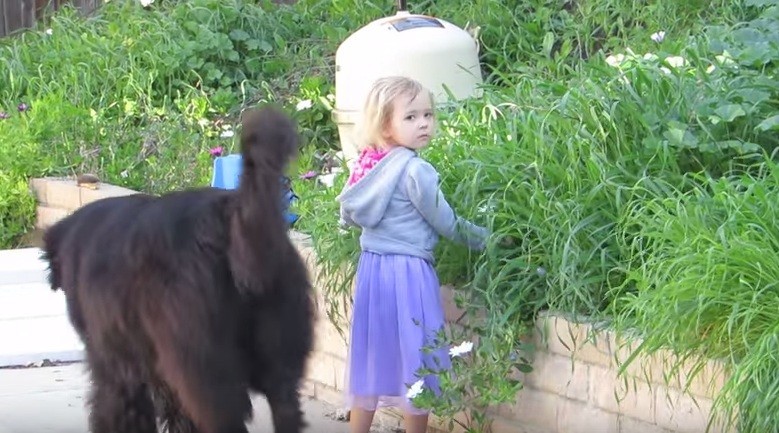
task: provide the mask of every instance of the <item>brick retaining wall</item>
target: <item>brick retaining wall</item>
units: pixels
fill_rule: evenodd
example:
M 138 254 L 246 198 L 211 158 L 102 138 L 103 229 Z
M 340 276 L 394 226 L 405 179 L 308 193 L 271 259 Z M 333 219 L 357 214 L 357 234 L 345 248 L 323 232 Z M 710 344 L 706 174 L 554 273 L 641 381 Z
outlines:
M 575 322 L 558 315 L 546 314 L 537 320 L 534 338 L 538 345 L 533 372 L 522 377 L 526 387 L 519 394 L 515 404 L 495 408 L 492 433 L 699 433 L 705 432 L 714 397 L 723 385 L 725 376 L 721 364 L 712 361 L 691 383 L 687 392 L 683 392 L 687 372 L 683 371 L 666 381 L 667 363 L 673 356 L 669 353 L 662 353 L 631 365 L 624 377 L 617 377 L 617 359 L 624 360 L 636 343 L 621 345 L 610 331 L 596 331 L 593 324 Z M 347 343 L 326 317 L 324 300 L 319 294 L 319 313 L 316 328 L 316 345 L 309 366 L 304 393 L 317 399 L 338 405 L 342 403 Z M 77 186 L 72 179 L 33 179 L 31 186 L 39 201 L 37 227 L 44 228 L 82 205 L 103 197 L 132 194 L 132 190 L 105 184 L 94 190 Z M 309 266 L 312 276 L 316 278 L 316 257 L 309 239 L 300 233 L 291 232 L 292 237 Z M 441 287 L 449 321 L 460 316 L 453 304 L 450 287 Z M 378 417 L 379 422 L 400 426 L 399 413 L 393 410 L 382 410 Z M 431 423 L 438 429 L 445 425 L 434 419 Z M 714 427 L 713 432 L 723 431 Z

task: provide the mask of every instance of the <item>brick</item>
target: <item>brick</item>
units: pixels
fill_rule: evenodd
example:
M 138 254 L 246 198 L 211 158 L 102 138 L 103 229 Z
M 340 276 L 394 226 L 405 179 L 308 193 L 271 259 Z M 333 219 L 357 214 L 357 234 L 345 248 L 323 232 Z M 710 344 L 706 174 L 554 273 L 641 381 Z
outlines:
M 619 416 L 620 433 L 675 433 L 671 431 L 654 424 L 639 420 L 626 416 Z
M 686 395 L 676 390 L 662 387 L 656 392 L 656 406 L 657 410 L 656 419 L 658 425 L 673 431 L 681 433 L 694 433 L 705 432 L 713 404 L 711 400 L 701 398 L 693 399 L 691 395 Z
M 449 427 L 450 422 L 448 418 L 443 418 L 439 417 L 434 414 L 430 415 L 428 424 L 432 430 L 450 433 L 463 433 L 467 431 L 457 422 L 453 422 L 451 430 Z M 467 416 L 462 412 L 454 415 L 454 419 L 464 425 L 468 426 Z
M 289 236 L 292 241 L 301 248 L 307 248 L 313 250 L 313 240 L 311 236 L 301 232 L 294 230 L 289 230 Z
M 697 396 L 712 399 L 716 397 L 724 386 L 728 376 L 724 364 L 715 360 L 706 360 L 701 368 L 695 365 L 699 362 L 693 359 L 689 359 L 679 362 L 678 356 L 668 350 L 660 350 L 654 353 L 646 355 L 642 354 L 625 367 L 625 374 L 656 384 L 687 392 Z M 632 348 L 619 348 L 617 357 L 621 360 L 620 365 L 627 359 L 631 352 Z
M 46 192 L 47 180 L 44 178 L 32 178 L 29 183 L 31 191 L 39 204 L 46 204 Z
M 491 426 L 490 433 L 551 433 L 551 431 L 532 427 L 525 425 L 503 418 L 493 418 Z
M 537 326 L 541 329 L 535 342 L 541 347 L 547 346 L 549 351 L 557 354 L 574 358 L 598 365 L 609 366 L 613 364 L 611 349 L 611 336 L 607 333 L 596 332 L 591 324 L 585 323 L 576 323 L 559 316 L 548 315 L 539 319 Z
M 396 431 L 403 430 L 403 419 L 401 411 L 393 407 L 392 407 L 378 409 L 374 416 L 374 425 L 382 430 Z M 429 420 L 428 425 L 432 424 Z
M 576 362 L 567 357 L 547 352 L 537 352 L 533 361 L 533 372 L 525 376 L 525 384 L 530 387 L 541 390 L 546 391 L 572 399 L 585 402 L 589 399 L 589 365 L 582 362 Z
M 440 291 L 442 304 L 443 305 L 445 320 L 448 322 L 456 322 L 465 314 L 465 310 L 456 306 L 455 301 L 455 297 L 456 293 L 453 287 L 449 285 L 442 286 Z
M 650 423 L 655 423 L 655 390 L 648 384 L 638 379 L 627 376 L 618 376 L 615 370 L 593 365 L 590 369 L 590 400 L 596 406 L 612 413 L 622 414 Z
M 344 390 L 345 362 L 330 355 L 322 352 L 314 351 L 308 361 L 306 376 L 309 379 L 337 390 Z
M 299 387 L 299 391 L 301 395 L 307 397 L 316 398 L 316 386 L 315 382 L 309 379 L 304 379 Z
M 36 209 L 36 218 L 35 227 L 39 229 L 46 229 L 61 219 L 67 216 L 70 212 L 64 209 L 46 206 L 38 206 Z
M 558 416 L 558 433 L 590 433 L 594 432 L 603 433 L 619 433 L 619 427 L 618 415 L 586 404 L 581 402 L 570 400 L 563 400 L 560 406 Z
M 339 407 L 344 407 L 344 397 L 343 392 L 328 386 L 321 383 L 315 382 L 314 384 L 316 399 L 322 402 Z
M 623 364 L 635 349 L 633 346 L 627 347 L 621 347 L 618 351 L 619 367 L 624 367 L 626 375 L 636 378 L 648 383 L 667 386 L 681 389 L 683 385 L 681 377 L 675 369 L 675 355 L 668 351 L 663 350 L 650 354 L 640 354 L 627 365 Z
M 119 186 L 103 183 L 99 183 L 97 189 L 93 189 L 85 187 L 78 187 L 80 196 L 80 204 L 83 205 L 105 198 L 131 195 L 139 193 L 137 191 Z
M 44 204 L 49 207 L 54 207 L 64 209 L 71 211 L 78 209 L 81 205 L 80 190 L 74 179 L 60 178 L 45 178 L 46 185 L 45 189 L 46 193 L 46 197 Z
M 341 359 L 345 360 L 347 356 L 348 327 L 343 330 L 345 334 L 342 336 L 328 318 L 320 316 L 316 318 L 315 327 L 315 343 L 314 350 L 326 353 Z
M 518 394 L 514 405 L 502 405 L 499 410 L 499 414 L 511 420 L 553 433 L 557 432 L 557 426 L 558 410 L 561 398 L 554 394 L 547 392 L 528 388 L 524 388 Z
M 685 367 L 680 371 L 681 381 L 685 386 L 679 389 L 687 390 L 692 394 L 697 396 L 711 399 L 715 399 L 723 388 L 729 376 L 724 363 L 714 360 L 707 360 L 703 366 L 697 372 L 691 362 L 685 363 Z

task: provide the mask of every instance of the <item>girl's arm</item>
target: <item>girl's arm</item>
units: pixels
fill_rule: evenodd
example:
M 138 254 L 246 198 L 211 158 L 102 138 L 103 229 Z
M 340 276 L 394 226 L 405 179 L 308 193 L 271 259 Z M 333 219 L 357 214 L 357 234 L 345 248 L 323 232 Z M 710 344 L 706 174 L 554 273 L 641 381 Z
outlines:
M 415 159 L 408 167 L 406 179 L 406 188 L 409 198 L 425 219 L 440 235 L 454 241 L 462 243 L 473 249 L 483 250 L 489 232 L 486 228 L 478 226 L 467 220 L 457 216 L 445 198 L 439 186 L 439 179 L 438 174 L 432 165 L 421 159 Z

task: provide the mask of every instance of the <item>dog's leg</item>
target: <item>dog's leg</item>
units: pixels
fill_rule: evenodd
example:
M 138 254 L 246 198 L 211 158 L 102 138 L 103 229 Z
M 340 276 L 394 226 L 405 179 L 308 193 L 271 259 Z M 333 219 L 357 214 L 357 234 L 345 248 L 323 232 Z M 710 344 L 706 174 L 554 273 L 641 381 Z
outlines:
M 289 378 L 279 377 L 277 381 L 273 380 L 267 390 L 266 395 L 271 410 L 275 433 L 300 433 L 305 425 L 301 408 L 300 399 L 297 387 L 297 380 L 294 378 Z
M 306 425 L 303 418 L 298 388 L 303 372 L 283 362 L 283 358 L 275 359 L 271 356 L 260 355 L 251 366 L 251 379 L 250 384 L 253 390 L 260 392 L 265 395 L 271 410 L 275 433 L 300 433 Z M 269 347 L 265 344 L 264 348 Z
M 161 305 L 160 311 L 167 312 L 157 317 L 143 317 L 144 327 L 154 332 L 150 334 L 157 357 L 157 373 L 175 395 L 182 411 L 202 433 L 247 433 L 246 422 L 252 416 L 252 407 L 247 388 L 243 365 L 234 343 L 220 327 L 220 322 L 229 320 L 229 314 L 217 314 L 213 317 L 198 317 L 197 308 L 193 308 L 181 314 L 167 314 L 172 311 L 180 311 L 181 305 Z M 172 298 L 170 302 L 180 302 Z
M 251 416 L 252 408 L 246 387 L 238 373 L 242 370 L 219 357 L 230 357 L 224 353 L 203 353 L 207 348 L 203 347 L 190 351 L 181 348 L 179 342 L 169 341 L 158 348 L 160 374 L 177 396 L 182 410 L 203 433 L 247 433 L 246 422 Z M 203 346 L 208 346 L 207 342 L 202 342 Z
M 91 433 L 157 433 L 157 429 L 154 408 L 147 387 L 135 377 L 122 361 L 114 362 L 108 359 L 101 359 L 96 356 L 90 356 L 89 361 L 92 383 L 92 387 L 89 402 L 91 408 L 89 420 Z
M 161 431 L 165 433 L 199 433 L 199 431 L 190 418 L 184 414 L 177 399 L 166 385 L 157 385 L 154 387 L 153 398 L 158 416 L 160 420 Z
M 250 373 L 250 384 L 253 389 L 265 394 L 271 409 L 276 433 L 300 433 L 306 425 L 302 414 L 298 386 L 304 374 L 307 356 L 310 349 L 311 335 L 310 321 L 312 316 L 305 303 L 296 305 L 293 301 L 280 306 L 275 304 L 273 310 L 269 309 L 258 310 L 254 319 L 254 359 L 249 363 Z

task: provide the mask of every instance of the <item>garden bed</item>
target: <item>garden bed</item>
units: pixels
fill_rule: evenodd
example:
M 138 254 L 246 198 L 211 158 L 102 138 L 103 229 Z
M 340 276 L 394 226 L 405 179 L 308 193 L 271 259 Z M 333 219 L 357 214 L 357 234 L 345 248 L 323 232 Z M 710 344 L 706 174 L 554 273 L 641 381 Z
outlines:
M 448 386 L 450 399 L 432 404 L 449 416 L 464 407 L 489 408 L 514 402 L 534 381 L 518 372 L 545 369 L 528 355 L 532 347 L 516 336 L 530 334 L 546 310 L 601 321 L 621 336 L 635 335 L 643 344 L 633 347 L 636 358 L 671 351 L 666 371 L 681 369 L 702 375 L 711 359 L 721 360 L 729 374 L 713 404 L 745 432 L 779 431 L 779 400 L 765 397 L 779 393 L 777 289 L 779 233 L 775 223 L 779 178 L 775 157 L 779 112 L 776 70 L 779 5 L 773 0 L 694 2 L 662 1 L 637 9 L 633 0 L 556 2 L 455 1 L 412 4 L 478 34 L 486 83 L 482 99 L 441 105 L 438 137 L 424 155 L 441 171 L 442 187 L 458 212 L 491 228 L 495 236 L 481 255 L 444 241 L 436 252 L 441 280 L 458 288 L 452 292 L 467 320 L 451 327 L 450 339 L 475 338 L 473 356 Z M 63 10 L 44 26 L 0 43 L 0 102 L 0 246 L 14 248 L 42 215 L 56 210 L 39 211 L 27 185 L 32 178 L 96 172 L 106 183 L 151 193 L 208 184 L 213 154 L 235 152 L 236 113 L 258 102 L 278 102 L 296 116 L 306 145 L 298 162 L 290 170 L 301 220 L 297 228 L 312 238 L 325 312 L 334 322 L 349 303 L 351 267 L 358 251 L 356 232 L 338 233 L 336 196 L 345 178 L 327 171 L 340 163 L 331 157 L 339 147 L 333 120 L 333 55 L 339 43 L 359 26 L 394 10 L 370 2 L 302 0 L 292 7 L 234 0 L 165 1 L 146 6 L 127 0 L 110 2 L 87 20 Z M 568 399 L 567 408 L 608 409 L 589 400 Z M 650 422 L 669 428 L 657 402 Z M 316 174 L 334 181 L 332 188 L 317 181 Z
M 632 352 L 638 341 L 627 342 L 619 340 L 611 330 L 598 328 L 597 322 L 569 320 L 561 314 L 540 314 L 531 337 L 538 348 L 532 359 L 533 372 L 518 376 L 526 384 L 513 403 L 500 405 L 489 409 L 493 432 L 565 433 L 616 432 L 632 433 L 673 432 L 699 433 L 705 430 L 715 398 L 725 382 L 724 366 L 715 362 L 708 362 L 704 372 L 688 382 L 687 377 L 694 365 L 690 365 L 688 370 L 675 371 L 672 361 L 673 353 L 662 352 L 631 365 L 625 376 L 619 373 L 620 365 Z M 323 290 L 316 283 L 319 304 L 315 349 L 309 363 L 305 393 L 328 403 L 342 406 L 347 348 L 346 339 L 328 318 L 327 305 Z M 79 187 L 73 178 L 33 179 L 32 186 L 38 200 L 38 218 L 36 225 L 39 232 L 84 204 L 83 193 L 93 200 L 118 195 L 132 194 L 136 191 L 103 184 L 96 190 Z M 317 259 L 310 237 L 293 230 L 290 235 L 308 264 L 313 279 L 318 276 Z M 444 285 L 441 289 L 447 321 L 455 327 L 464 311 L 455 305 L 453 288 Z M 385 409 L 381 421 L 400 425 L 400 413 Z M 445 420 L 433 418 L 432 427 L 445 429 Z M 337 323 L 348 333 L 348 322 Z

